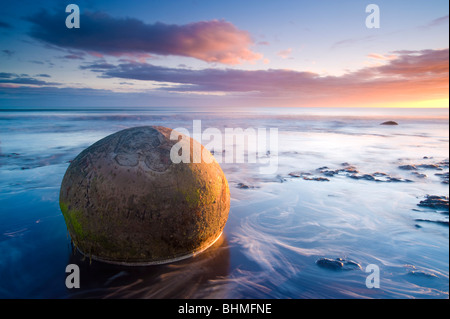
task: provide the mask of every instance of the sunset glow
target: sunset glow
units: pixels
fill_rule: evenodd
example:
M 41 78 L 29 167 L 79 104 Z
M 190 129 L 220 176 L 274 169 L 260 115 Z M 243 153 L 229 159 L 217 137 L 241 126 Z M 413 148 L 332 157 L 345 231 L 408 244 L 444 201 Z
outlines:
M 251 3 L 239 4 L 239 10 L 233 10 L 233 4 L 199 4 L 196 8 L 180 0 L 175 13 L 168 4 L 145 4 L 140 2 L 125 6 L 119 1 L 97 1 L 95 7 L 89 2 L 80 1 L 81 28 L 69 29 L 62 23 L 67 15 L 63 6 L 50 1 L 48 6 L 31 5 L 19 12 L 17 7 L 5 5 L 6 14 L 0 21 L 2 65 L 0 72 L 0 106 L 73 106 L 77 100 L 87 105 L 104 107 L 125 105 L 138 107 L 153 106 L 194 106 L 347 107 L 448 108 L 449 75 L 448 2 L 438 0 L 432 4 L 417 1 L 407 7 L 388 1 L 377 2 L 383 16 L 379 28 L 368 28 L 365 23 L 365 5 L 353 3 L 338 4 L 332 1 L 321 1 L 313 5 L 300 1 L 286 1 L 287 8 L 279 9 L 275 3 L 266 2 L 255 7 Z M 189 18 L 180 18 L 177 12 L 190 12 Z M 322 12 L 333 12 L 332 17 Z M 394 16 L 391 12 L 403 12 Z
M 153 314 L 191 318 L 251 315 L 280 318 L 307 313 L 297 300 L 402 299 L 449 299 L 449 0 L 371 1 L 349 0 L 169 0 L 26 0 L 0 2 L 0 299 L 145 299 Z M 340 314 L 333 304 L 329 311 Z

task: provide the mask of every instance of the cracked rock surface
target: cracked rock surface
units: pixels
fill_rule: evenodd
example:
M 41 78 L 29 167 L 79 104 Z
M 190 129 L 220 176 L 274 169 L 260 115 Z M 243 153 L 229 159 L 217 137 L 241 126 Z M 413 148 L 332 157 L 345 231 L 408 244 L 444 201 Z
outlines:
M 172 129 L 155 126 L 145 126 L 126 129 L 106 137 L 92 145 L 78 155 L 71 163 L 63 179 L 60 192 L 60 206 L 73 242 L 81 252 L 95 259 L 113 263 L 161 263 L 180 259 L 205 249 L 214 243 L 221 234 L 227 220 L 230 206 L 230 197 L 228 183 L 220 166 L 209 152 L 196 141 L 185 136 L 178 140 L 170 140 Z M 182 151 L 190 150 L 190 163 L 173 163 L 169 153 L 176 143 L 182 146 Z M 203 154 L 201 163 L 194 163 L 193 154 L 199 151 Z

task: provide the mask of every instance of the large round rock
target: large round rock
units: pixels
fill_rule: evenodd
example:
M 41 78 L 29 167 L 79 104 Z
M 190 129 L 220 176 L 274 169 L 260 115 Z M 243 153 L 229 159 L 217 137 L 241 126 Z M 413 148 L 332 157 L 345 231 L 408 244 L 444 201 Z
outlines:
M 227 221 L 230 204 L 229 186 L 223 172 L 213 156 L 196 141 L 178 133 L 180 141 L 169 139 L 173 130 L 163 127 L 147 126 L 126 129 L 111 135 L 97 142 L 78 155 L 69 166 L 62 182 L 60 194 L 60 206 L 73 242 L 82 253 L 95 259 L 113 263 L 136 264 L 153 264 L 173 261 L 188 257 L 209 247 L 219 238 Z M 190 151 L 190 163 L 173 163 L 169 152 L 177 142 L 176 148 L 185 145 L 176 153 Z M 193 163 L 193 153 L 202 150 L 202 158 L 200 163 Z

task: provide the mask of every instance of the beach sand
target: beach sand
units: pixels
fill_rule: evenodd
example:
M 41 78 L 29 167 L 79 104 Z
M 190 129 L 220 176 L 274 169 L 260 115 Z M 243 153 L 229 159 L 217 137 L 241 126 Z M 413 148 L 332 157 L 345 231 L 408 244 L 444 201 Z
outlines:
M 337 109 L 330 112 L 311 109 L 297 111 L 264 109 L 217 113 L 176 110 L 91 111 L 54 111 L 0 112 L 0 256 L 0 298 L 9 298 L 371 298 L 448 298 L 449 253 L 448 180 L 449 123 L 447 110 L 431 116 L 402 110 L 373 113 Z M 126 267 L 104 264 L 81 256 L 72 246 L 58 202 L 61 180 L 71 160 L 84 149 L 99 139 L 124 128 L 145 125 L 162 125 L 167 127 L 192 129 L 193 120 L 201 120 L 203 128 L 214 127 L 223 132 L 227 128 L 278 128 L 278 150 L 257 155 L 277 162 L 276 173 L 260 174 L 264 161 L 221 164 L 230 186 L 231 207 L 227 224 L 220 240 L 212 247 L 195 257 L 171 264 L 145 267 Z M 81 288 L 69 290 L 65 286 L 65 267 L 71 263 L 79 264 L 81 271 Z M 374 264 L 380 269 L 380 288 L 367 288 L 365 268 Z M 379 124 L 394 119 L 400 125 L 390 126 Z

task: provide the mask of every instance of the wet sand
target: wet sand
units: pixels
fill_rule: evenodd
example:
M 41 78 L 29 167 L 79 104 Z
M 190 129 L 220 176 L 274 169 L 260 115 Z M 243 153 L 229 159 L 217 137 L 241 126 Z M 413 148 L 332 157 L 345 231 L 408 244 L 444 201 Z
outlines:
M 313 113 L 289 114 L 289 109 L 277 114 L 260 112 L 212 114 L 208 113 L 104 112 L 28 112 L 0 114 L 0 206 L 0 255 L 0 297 L 5 298 L 441 298 L 448 298 L 449 251 L 448 204 L 448 118 L 413 117 L 389 116 L 400 123 L 395 126 L 380 125 L 382 118 L 378 115 L 331 116 Z M 192 119 L 201 119 L 204 127 L 216 127 L 222 130 L 226 127 L 271 127 L 279 129 L 278 153 L 262 154 L 278 158 L 278 168 L 275 174 L 261 175 L 259 169 L 260 163 L 221 164 L 230 185 L 231 207 L 229 218 L 220 241 L 201 255 L 172 264 L 144 267 L 124 267 L 104 264 L 84 258 L 73 249 L 58 203 L 59 188 L 64 173 L 70 162 L 80 151 L 101 138 L 126 127 L 156 124 L 174 128 L 181 127 L 192 128 Z M 74 262 L 80 266 L 82 276 L 80 290 L 65 289 L 65 266 Z M 367 267 L 373 264 L 380 268 L 380 288 L 366 288 Z

